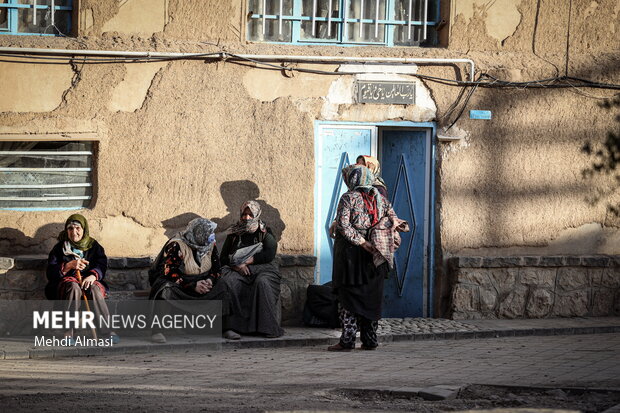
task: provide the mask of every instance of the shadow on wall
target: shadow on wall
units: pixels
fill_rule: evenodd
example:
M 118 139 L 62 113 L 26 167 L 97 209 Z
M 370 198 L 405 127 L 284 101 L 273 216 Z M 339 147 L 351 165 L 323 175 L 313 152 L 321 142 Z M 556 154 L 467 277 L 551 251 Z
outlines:
M 185 213 L 181 214 L 163 221 L 161 221 L 162 225 L 165 229 L 164 235 L 169 239 L 176 235 L 187 227 L 187 224 L 192 220 L 196 218 L 200 218 L 200 215 L 190 212 Z
M 583 156 L 584 143 L 593 141 L 591 126 L 579 119 L 572 120 L 572 124 L 564 124 L 561 111 L 554 108 L 527 123 L 513 122 L 511 116 L 514 109 L 555 99 L 566 97 L 565 89 L 542 89 L 510 90 L 478 89 L 464 113 L 464 118 L 470 109 L 493 109 L 494 122 L 477 123 L 476 136 L 470 144 L 483 150 L 479 165 L 482 169 L 481 180 L 461 183 L 460 188 L 450 188 L 451 196 L 462 199 L 477 199 L 483 207 L 478 211 L 483 222 L 479 235 L 488 248 L 502 248 L 505 243 L 505 232 L 513 220 L 515 215 L 520 213 L 519 206 L 525 200 L 547 200 L 551 202 L 561 197 L 579 195 L 591 189 L 591 183 L 586 180 L 573 179 L 567 182 L 552 182 L 545 180 L 538 182 L 521 181 L 518 185 L 508 185 L 514 172 L 502 166 L 511 162 L 516 152 L 524 159 L 528 153 L 539 153 L 542 144 L 552 148 L 562 147 L 564 152 Z M 603 64 L 594 64 L 569 71 L 569 76 L 593 79 L 610 79 L 615 77 L 620 70 L 616 64 L 610 62 Z M 446 316 L 451 292 L 448 284 L 447 269 L 440 266 L 436 275 L 436 303 L 443 303 L 442 307 L 435 307 L 435 316 Z M 439 263 L 443 260 L 441 231 L 437 231 L 436 254 Z M 558 129 L 558 124 L 564 125 L 573 132 L 568 135 L 554 135 L 552 131 Z M 437 200 L 440 205 L 442 197 L 441 176 L 438 176 Z M 539 158 L 554 165 L 555 158 Z M 574 169 L 574 176 L 579 176 L 582 170 Z M 518 128 L 519 139 L 515 139 L 515 127 Z M 494 137 L 486 142 L 479 137 Z M 583 206 L 589 205 L 584 195 Z M 545 247 L 537 244 L 533 247 Z M 575 237 L 575 244 L 580 241 Z
M 264 200 L 259 200 L 260 190 L 257 184 L 248 180 L 239 180 L 237 181 L 230 181 L 222 183 L 220 190 L 221 195 L 227 209 L 227 215 L 221 218 L 214 217 L 210 219 L 218 225 L 218 234 L 223 232 L 238 221 L 240 217 L 240 207 L 246 201 L 253 200 L 258 202 L 262 211 L 261 218 L 271 229 L 278 242 L 286 226 L 280 216 L 279 210 L 266 203 Z
M 32 237 L 25 235 L 22 231 L 8 227 L 0 228 L 0 256 L 31 255 L 47 254 L 53 247 L 56 243 L 58 234 L 62 231 L 64 222 L 60 223 L 52 223 L 41 226 Z

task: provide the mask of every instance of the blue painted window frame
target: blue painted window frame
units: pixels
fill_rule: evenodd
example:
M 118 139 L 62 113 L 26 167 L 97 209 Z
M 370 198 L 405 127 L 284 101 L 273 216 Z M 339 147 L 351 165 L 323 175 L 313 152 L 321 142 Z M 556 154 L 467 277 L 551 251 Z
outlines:
M 408 27 L 408 21 L 395 19 L 394 4 L 397 0 L 385 0 L 386 13 L 387 19 L 377 21 L 383 25 L 384 35 L 384 42 L 356 42 L 343 40 L 344 36 L 342 25 L 344 20 L 343 11 L 353 0 L 332 0 L 340 4 L 338 17 L 332 17 L 330 22 L 337 23 L 337 36 L 335 40 L 329 39 L 301 39 L 301 21 L 312 21 L 312 16 L 302 16 L 302 0 L 293 0 L 293 15 L 282 15 L 283 21 L 291 21 L 291 42 L 270 40 L 264 41 L 249 39 L 249 26 L 254 19 L 278 20 L 281 16 L 267 14 L 253 13 L 248 16 L 248 29 L 247 33 L 248 41 L 266 43 L 302 45 L 334 45 L 347 46 L 376 45 L 390 47 L 436 47 L 437 43 L 426 45 L 414 46 L 395 44 L 394 39 L 394 33 L 397 26 Z M 440 13 L 440 0 L 429 0 L 428 14 L 431 14 L 431 6 L 435 8 L 435 20 L 427 20 L 427 26 L 430 31 L 438 26 L 441 20 Z M 410 25 L 414 28 L 423 26 L 423 21 L 413 20 Z M 316 17 L 315 22 L 328 22 L 328 17 Z M 361 19 L 347 18 L 346 23 L 359 23 Z M 363 24 L 375 24 L 375 20 L 364 18 Z M 279 0 L 266 0 L 275 2 Z
M 33 9 L 33 4 L 22 4 L 18 3 L 18 0 L 4 0 L 6 3 L 0 3 L 0 9 L 6 9 L 7 13 L 7 27 L 5 28 L 0 27 L 0 34 L 15 35 L 26 35 L 31 36 L 35 35 L 44 36 L 58 36 L 67 35 L 68 33 L 63 34 L 57 33 L 20 32 L 18 30 L 18 9 Z M 72 18 L 73 4 L 73 0 L 69 0 L 67 6 L 62 6 L 54 5 L 54 11 L 66 11 L 70 13 L 63 13 L 67 18 L 67 31 L 71 32 Z M 36 9 L 39 10 L 45 10 L 50 8 L 50 5 L 45 5 L 37 4 Z M 52 26 L 53 32 L 55 30 Z

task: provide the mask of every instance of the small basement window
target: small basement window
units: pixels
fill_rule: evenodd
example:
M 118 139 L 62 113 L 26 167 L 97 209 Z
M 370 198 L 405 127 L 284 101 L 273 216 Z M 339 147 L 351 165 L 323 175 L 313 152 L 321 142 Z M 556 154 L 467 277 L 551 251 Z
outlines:
M 46 35 L 50 36 L 65 35 L 69 34 L 71 29 L 71 21 L 73 9 L 73 0 L 0 0 L 0 34 L 23 35 Z
M 93 152 L 95 143 L 87 141 L 0 141 L 0 210 L 57 210 L 80 209 L 88 207 L 93 196 Z

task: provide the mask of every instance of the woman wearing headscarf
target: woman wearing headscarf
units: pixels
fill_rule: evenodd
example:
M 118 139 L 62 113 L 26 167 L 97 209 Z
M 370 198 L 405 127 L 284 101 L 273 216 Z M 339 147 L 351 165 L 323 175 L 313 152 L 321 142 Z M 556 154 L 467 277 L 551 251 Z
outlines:
M 334 290 L 339 300 L 339 313 L 342 325 L 342 333 L 338 344 L 328 347 L 329 351 L 349 351 L 355 347 L 356 334 L 359 328 L 363 350 L 374 350 L 378 345 L 376 330 L 381 316 L 384 280 L 393 263 L 393 253 L 401 242 L 397 231 L 409 231 L 407 222 L 398 218 L 389 202 L 374 185 L 375 175 L 366 167 L 358 164 L 345 167 L 342 171 L 343 179 L 349 190 L 341 196 L 337 211 L 337 234 L 334 244 L 334 259 L 332 279 Z
M 240 207 L 240 220 L 229 229 L 230 233 L 226 239 L 221 253 L 222 271 L 222 282 L 226 282 L 231 298 L 231 316 L 224 318 L 225 327 L 242 334 L 248 334 L 259 333 L 271 338 L 280 336 L 284 333 L 280 325 L 281 318 L 280 289 L 281 279 L 278 268 L 274 261 L 277 248 L 277 242 L 269 227 L 260 219 L 261 213 L 260 205 L 255 201 L 247 201 Z
M 107 269 L 107 259 L 104 249 L 94 238 L 90 237 L 88 223 L 85 217 L 79 214 L 73 214 L 65 222 L 64 230 L 59 233 L 58 241 L 49 254 L 46 274 L 48 281 L 45 292 L 47 298 L 53 300 L 65 300 L 68 306 L 67 310 L 77 311 L 80 307 L 83 294 L 90 303 L 91 310 L 95 313 L 97 320 L 101 316 L 106 317 L 110 315 L 105 299 L 109 290 L 104 280 Z M 119 339 L 115 333 L 105 331 L 101 333 L 112 335 L 112 343 L 118 343 Z M 73 330 L 68 330 L 64 336 L 73 337 Z
M 380 176 L 381 169 L 380 168 L 380 164 L 377 158 L 367 155 L 361 155 L 356 158 L 356 165 L 366 166 L 372 173 L 374 177 L 374 181 L 370 184 L 386 199 L 389 198 L 386 184 Z M 337 234 L 337 224 L 335 219 L 329 227 L 329 234 L 331 238 L 336 238 Z
M 149 273 L 149 280 L 151 285 L 150 300 L 165 300 L 173 304 L 176 300 L 223 300 L 222 314 L 227 314 L 227 295 L 226 286 L 218 282 L 220 275 L 220 262 L 215 240 L 215 230 L 218 225 L 205 218 L 196 218 L 189 222 L 186 229 L 167 241 L 154 263 Z M 152 332 L 152 341 L 158 343 L 165 343 L 166 339 L 161 329 L 154 328 Z M 155 310 L 155 315 L 165 310 L 160 304 Z

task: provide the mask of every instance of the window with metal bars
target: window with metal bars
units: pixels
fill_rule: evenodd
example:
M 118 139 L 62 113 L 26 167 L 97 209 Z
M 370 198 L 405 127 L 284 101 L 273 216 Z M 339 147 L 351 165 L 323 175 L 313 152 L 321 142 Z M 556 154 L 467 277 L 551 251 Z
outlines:
M 330 43 L 346 45 L 422 46 L 434 46 L 438 44 L 437 29 L 440 19 L 440 0 L 248 0 L 248 39 L 252 41 L 269 42 L 279 42 L 297 44 L 321 44 Z
M 52 36 L 63 35 L 69 35 L 71 28 L 71 21 L 73 6 L 73 0 L 0 0 L 0 34 L 23 35 L 32 35 L 34 34 Z
M 59 141 L 0 141 L 0 210 L 61 210 L 86 208 L 90 205 L 93 193 L 92 177 L 93 173 L 93 154 L 94 142 L 84 141 L 63 142 Z

